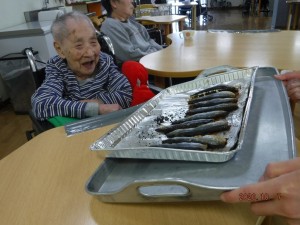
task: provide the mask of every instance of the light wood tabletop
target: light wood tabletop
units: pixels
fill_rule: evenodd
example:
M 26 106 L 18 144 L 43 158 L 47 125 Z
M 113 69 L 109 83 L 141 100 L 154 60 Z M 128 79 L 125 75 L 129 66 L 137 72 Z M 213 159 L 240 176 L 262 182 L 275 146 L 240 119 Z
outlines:
M 195 77 L 202 71 L 208 68 L 224 65 L 228 65 L 239 68 L 257 66 L 268 66 L 275 67 L 280 70 L 282 69 L 299 70 L 300 68 L 299 60 L 300 56 L 300 31 L 261 32 L 254 33 L 240 33 L 218 32 L 196 31 L 193 40 L 185 41 L 179 36 L 179 33 L 173 33 L 168 36 L 172 41 L 171 45 L 164 49 L 141 58 L 140 63 L 143 64 L 150 74 L 161 77 Z
M 115 126 L 111 125 L 67 137 L 63 127 L 54 128 L 43 133 L 28 142 L 0 161 L 0 224 L 15 225 L 88 225 L 151 225 L 155 224 L 166 225 L 177 225 L 190 224 L 201 225 L 205 224 L 220 225 L 254 225 L 258 218 L 252 214 L 247 203 L 241 204 L 226 204 L 220 201 L 165 203 L 156 203 L 130 204 L 104 203 L 85 192 L 85 184 L 104 159 L 96 152 L 89 151 L 89 146 Z M 299 151 L 300 143 L 296 138 L 296 143 Z
M 219 201 L 174 203 L 156 203 L 128 204 L 104 203 L 85 192 L 85 185 L 88 179 L 97 168 L 103 160 L 97 153 L 90 151 L 88 146 L 114 126 L 109 126 L 67 137 L 62 127 L 52 129 L 34 138 L 0 161 L 0 224 L 15 225 L 19 224 L 26 225 L 97 225 L 115 225 L 119 224 L 126 225 L 148 225 L 159 224 L 168 225 L 197 224 L 251 225 L 255 224 L 257 217 L 250 212 L 248 204 L 226 204 Z

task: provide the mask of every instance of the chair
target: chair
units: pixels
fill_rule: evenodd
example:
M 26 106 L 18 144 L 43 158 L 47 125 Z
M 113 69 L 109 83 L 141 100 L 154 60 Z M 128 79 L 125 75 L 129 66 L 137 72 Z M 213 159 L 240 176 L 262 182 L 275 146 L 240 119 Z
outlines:
M 154 40 L 155 40 L 155 42 L 164 47 L 165 47 L 165 42 L 164 44 L 163 38 L 162 31 L 159 29 L 155 27 L 151 27 L 153 28 L 147 28 L 148 33 L 150 37 Z
M 213 16 L 209 15 L 208 13 L 208 9 L 207 0 L 197 0 L 198 5 L 196 7 L 196 17 L 198 18 L 201 16 L 203 16 L 203 20 L 204 22 L 211 21 L 213 20 Z M 178 7 L 178 14 L 185 15 L 187 15 L 189 19 L 189 23 L 191 26 L 192 12 L 192 6 L 182 6 Z M 186 0 L 180 0 L 179 1 L 183 2 Z
M 44 64 L 46 63 L 40 61 L 34 56 L 32 48 L 25 48 L 22 52 L 27 58 L 29 62 L 30 68 L 32 72 L 33 77 L 35 84 L 35 88 L 37 89 L 43 82 L 45 78 L 45 67 L 40 68 L 37 66 L 37 62 Z M 30 118 L 32 122 L 32 130 L 29 130 L 25 132 L 28 141 L 29 140 L 30 140 L 35 136 L 41 133 L 54 127 L 50 122 L 46 121 L 41 121 L 36 119 L 31 109 L 28 113 Z
M 148 16 L 155 16 L 159 15 L 159 12 L 158 7 L 154 6 L 156 5 L 150 4 L 137 4 L 135 10 L 135 17 Z
M 100 31 L 96 31 L 97 35 L 97 39 L 101 47 L 101 51 L 106 53 L 113 57 L 115 63 L 117 66 L 116 61 L 115 52 L 111 39 L 106 35 L 102 32 Z
M 178 9 L 178 14 L 183 15 L 187 15 L 189 19 L 189 24 L 191 24 L 191 20 L 192 14 L 191 16 L 192 12 L 192 6 L 179 6 Z M 179 2 L 185 2 L 185 0 L 179 0 Z
M 203 16 L 203 20 L 204 22 L 211 21 L 213 20 L 213 16 L 208 14 L 208 7 L 207 0 L 198 0 L 200 1 L 196 1 L 198 2 L 198 6 L 196 11 L 197 17 L 201 16 L 201 15 Z

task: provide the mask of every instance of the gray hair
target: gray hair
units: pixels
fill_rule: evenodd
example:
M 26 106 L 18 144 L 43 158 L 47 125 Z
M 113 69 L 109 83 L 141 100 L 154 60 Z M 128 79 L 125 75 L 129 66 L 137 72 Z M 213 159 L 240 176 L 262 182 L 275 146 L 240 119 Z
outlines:
M 89 23 L 94 30 L 94 24 L 93 26 L 92 22 L 89 17 L 82 13 L 77 11 L 72 11 L 56 18 L 53 22 L 51 28 L 51 32 L 55 41 L 61 42 L 68 36 L 69 32 L 69 31 L 67 28 L 67 21 L 72 19 L 76 21 L 80 21 L 82 20 L 87 21 L 88 25 Z

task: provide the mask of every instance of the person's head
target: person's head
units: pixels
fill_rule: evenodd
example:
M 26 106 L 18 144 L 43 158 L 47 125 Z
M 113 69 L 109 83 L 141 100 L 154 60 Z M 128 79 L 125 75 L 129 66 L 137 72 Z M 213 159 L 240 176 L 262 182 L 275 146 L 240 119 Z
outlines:
M 102 0 L 101 2 L 103 6 L 106 10 L 107 11 L 107 15 L 120 20 L 126 20 L 130 18 L 133 14 L 134 8 L 133 1 L 131 0 Z
M 85 15 L 79 12 L 74 11 L 63 15 L 59 17 L 54 21 L 52 25 L 51 30 L 54 40 L 54 46 L 58 54 L 61 58 L 66 59 L 68 66 L 78 77 L 85 78 L 92 75 L 99 60 L 100 46 L 97 40 L 96 31 L 90 19 Z

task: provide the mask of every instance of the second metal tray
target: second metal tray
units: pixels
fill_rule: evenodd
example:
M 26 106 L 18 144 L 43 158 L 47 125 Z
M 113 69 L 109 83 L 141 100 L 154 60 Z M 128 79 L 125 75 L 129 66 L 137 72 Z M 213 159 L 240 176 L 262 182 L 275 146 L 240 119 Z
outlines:
M 241 148 L 231 160 L 222 163 L 195 162 L 163 160 L 107 158 L 104 161 L 89 179 L 86 184 L 86 191 L 90 194 L 97 197 L 102 201 L 107 202 L 169 202 L 219 200 L 219 194 L 226 190 L 231 190 L 247 184 L 256 182 L 263 173 L 267 164 L 273 162 L 294 158 L 296 154 L 296 149 L 294 139 L 294 132 L 290 108 L 285 89 L 281 82 L 276 80 L 271 76 L 278 72 L 272 68 L 260 68 L 258 72 L 256 79 L 254 92 L 243 144 Z

